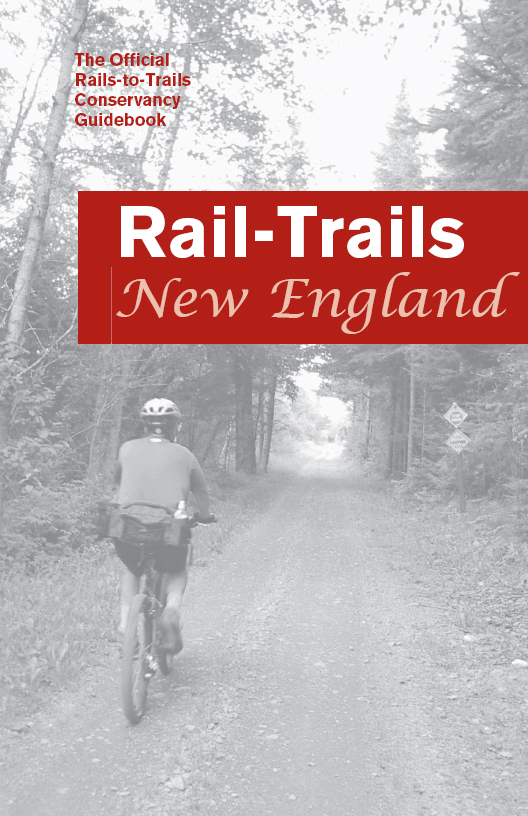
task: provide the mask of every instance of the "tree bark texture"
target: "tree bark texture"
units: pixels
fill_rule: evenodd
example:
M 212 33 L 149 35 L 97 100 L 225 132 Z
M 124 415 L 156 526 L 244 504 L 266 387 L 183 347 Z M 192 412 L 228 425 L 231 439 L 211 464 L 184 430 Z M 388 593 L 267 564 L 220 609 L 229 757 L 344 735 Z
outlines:
M 214 426 L 208 438 L 203 452 L 199 460 L 202 467 L 204 466 L 212 452 L 214 444 L 217 438 L 219 433 L 224 426 L 225 428 L 225 418 L 222 416 Z
M 182 86 L 179 92 L 181 98 L 173 119 L 168 128 L 167 140 L 165 147 L 163 162 L 160 172 L 157 189 L 163 192 L 166 188 L 170 172 L 174 148 L 180 129 L 182 113 L 182 109 L 184 102 L 184 90 Z M 191 62 L 191 54 L 189 45 L 184 61 L 182 72 L 183 75 L 189 74 Z
M 255 438 L 252 411 L 252 374 L 250 362 L 240 354 L 235 354 L 233 361 L 233 370 L 235 387 L 236 409 L 236 470 L 249 474 L 256 474 Z
M 395 386 L 395 398 L 394 417 L 395 421 L 393 439 L 393 453 L 392 474 L 400 479 L 406 471 L 407 437 L 408 409 L 408 396 L 406 371 L 402 364 L 398 369 Z
M 406 471 L 408 477 L 411 473 L 413 464 L 414 446 L 415 405 L 415 381 L 414 358 L 414 350 L 411 346 L 409 360 L 409 413 L 408 424 L 407 447 L 407 464 Z
M 55 52 L 57 45 L 57 39 L 56 37 L 48 53 L 36 78 L 31 95 L 26 105 L 26 97 L 28 92 L 31 76 L 31 69 L 28 75 L 22 94 L 17 115 L 13 129 L 7 140 L 0 162 L 0 189 L 5 184 L 14 149 L 20 135 L 22 128 L 35 100 L 40 81 L 49 61 Z
M 6 342 L 19 345 L 22 340 L 32 279 L 42 242 L 49 204 L 56 158 L 64 129 L 67 105 L 71 86 L 71 74 L 80 36 L 87 18 L 88 0 L 75 0 L 70 28 L 62 52 L 58 81 L 48 122 L 47 132 L 43 149 L 35 192 L 35 198 L 29 222 L 27 235 L 15 283 L 13 298 L 7 329 Z
M 364 452 L 363 457 L 365 461 L 368 461 L 370 454 L 371 421 L 371 402 L 372 398 L 371 389 L 369 388 L 364 396 L 366 400 L 365 432 L 365 439 Z
M 220 455 L 219 460 L 225 470 L 228 470 L 229 453 L 232 431 L 233 421 L 231 420 L 228 426 L 225 438 Z
M 112 354 L 112 345 L 100 345 L 99 370 L 99 383 L 93 417 L 93 428 L 89 452 L 87 470 L 87 476 L 88 480 L 94 479 L 99 473 L 104 454 L 104 436 L 103 438 L 104 417 L 107 401 L 107 394 L 111 368 Z
M 264 430 L 265 426 L 264 405 L 264 387 L 261 387 L 259 394 L 258 411 L 259 411 L 257 431 L 258 461 L 259 467 L 262 467 L 263 461 L 265 435 Z
M 106 440 L 103 470 L 103 477 L 105 484 L 112 484 L 114 468 L 119 448 L 123 411 L 130 383 L 133 364 L 133 356 L 134 346 L 124 345 L 117 356 L 117 366 L 118 370 L 115 397 L 110 416 L 111 420 L 108 435 Z M 113 346 L 114 354 L 119 347 Z
M 134 189 L 138 189 L 143 188 L 147 189 L 152 188 L 152 185 L 147 183 L 145 176 L 145 162 L 148 150 L 154 134 L 154 128 L 147 128 L 144 140 L 138 153 L 133 158 L 135 165 L 134 177 L 135 181 L 134 185 Z M 171 52 L 173 43 L 172 42 L 174 30 L 174 8 L 170 4 L 168 8 L 169 14 L 169 26 L 166 40 L 162 50 L 166 52 Z M 158 72 L 157 76 L 162 77 L 166 71 L 163 65 Z M 181 107 L 181 99 L 178 107 Z
M 32 278 L 40 251 L 49 205 L 55 163 L 61 138 L 63 134 L 68 99 L 71 86 L 71 74 L 80 35 L 86 22 L 88 7 L 88 0 L 75 0 L 70 27 L 62 52 L 58 81 L 48 122 L 47 132 L 39 168 L 34 201 L 23 251 L 15 282 L 4 345 L 4 353 L 22 344 Z M 11 397 L 5 388 L 4 398 L 0 402 L 0 448 L 5 448 L 9 444 L 12 405 Z M 3 516 L 3 480 L 0 480 L 0 524 Z M 10 159 L 8 144 L 8 154 L 5 159 L 8 163 Z
M 264 441 L 262 455 L 262 467 L 265 473 L 268 468 L 272 442 L 274 419 L 275 400 L 277 383 L 277 375 L 274 371 L 266 389 L 264 397 L 263 414 L 264 426 L 263 431 Z
M 397 401 L 398 379 L 396 374 L 391 375 L 390 388 L 389 424 L 388 439 L 387 474 L 389 478 L 394 475 L 395 457 L 396 431 L 397 409 Z
M 407 464 L 408 442 L 409 424 L 410 390 L 408 380 L 408 372 L 403 366 L 401 370 L 402 384 L 402 401 L 401 424 L 401 435 L 400 439 L 401 451 L 401 464 L 400 473 L 403 477 L 407 471 Z

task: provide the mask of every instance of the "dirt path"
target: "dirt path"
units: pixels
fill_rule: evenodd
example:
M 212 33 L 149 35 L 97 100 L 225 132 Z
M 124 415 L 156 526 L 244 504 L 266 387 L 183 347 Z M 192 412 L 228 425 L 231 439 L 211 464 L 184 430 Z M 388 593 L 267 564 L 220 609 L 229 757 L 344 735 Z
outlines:
M 346 474 L 339 463 L 322 462 L 293 478 L 267 515 L 237 539 L 206 569 L 193 570 L 185 605 L 185 648 L 170 679 L 156 679 L 150 686 L 148 712 L 140 726 L 129 727 L 123 721 L 118 693 L 119 658 L 93 669 L 80 688 L 60 695 L 21 735 L 12 734 L 0 768 L 6 780 L 0 798 L 0 813 L 12 816 L 43 816 L 152 813 L 156 816 L 173 813 L 236 816 L 287 815 L 358 816 L 476 816 L 528 812 L 524 798 L 510 794 L 508 782 L 490 779 L 489 761 L 474 765 L 471 736 L 447 684 L 441 682 L 447 641 L 454 626 L 445 609 L 428 605 L 421 587 L 391 562 L 384 544 L 392 530 L 389 501 L 364 489 L 361 479 Z

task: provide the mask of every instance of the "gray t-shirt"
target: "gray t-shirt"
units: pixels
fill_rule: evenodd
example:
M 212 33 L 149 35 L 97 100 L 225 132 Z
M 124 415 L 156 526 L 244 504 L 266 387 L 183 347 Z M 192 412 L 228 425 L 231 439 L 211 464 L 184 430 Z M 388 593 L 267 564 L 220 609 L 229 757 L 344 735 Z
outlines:
M 204 474 L 195 456 L 187 448 L 159 437 L 153 435 L 125 442 L 120 449 L 114 475 L 119 485 L 117 500 L 121 505 L 132 504 L 139 501 L 162 505 L 175 510 L 179 502 L 188 500 L 189 492 L 193 494 L 201 516 L 205 517 L 209 515 L 209 499 Z

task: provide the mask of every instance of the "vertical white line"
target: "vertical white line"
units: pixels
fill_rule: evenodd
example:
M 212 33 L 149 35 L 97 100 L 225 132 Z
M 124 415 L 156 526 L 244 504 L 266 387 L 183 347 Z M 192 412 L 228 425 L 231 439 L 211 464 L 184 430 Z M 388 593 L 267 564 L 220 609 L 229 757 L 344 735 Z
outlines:
M 412 257 L 423 257 L 423 206 L 412 206 Z
M 110 291 L 110 340 L 112 345 L 113 336 L 112 334 L 113 326 L 113 301 L 112 297 L 113 293 L 112 291 L 113 287 L 112 288 L 113 278 L 113 269 L 111 266 L 111 275 L 110 282 L 111 280 Z
M 235 257 L 246 257 L 246 206 L 235 206 Z
M 225 220 L 216 218 L 218 219 L 214 219 L 214 257 L 225 257 Z

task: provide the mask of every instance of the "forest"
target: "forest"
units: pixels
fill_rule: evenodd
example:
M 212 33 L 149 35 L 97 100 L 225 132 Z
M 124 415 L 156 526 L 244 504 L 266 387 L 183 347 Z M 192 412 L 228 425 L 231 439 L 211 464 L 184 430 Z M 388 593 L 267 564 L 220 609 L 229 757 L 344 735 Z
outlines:
M 528 354 L 526 345 L 336 345 L 332 346 L 196 344 L 181 345 L 77 346 L 71 335 L 33 367 L 26 352 L 6 359 L 4 401 L 11 400 L 10 437 L 2 452 L 3 526 L 2 551 L 10 561 L 44 548 L 56 553 L 92 540 L 96 501 L 111 494 L 115 461 L 120 443 L 141 433 L 138 411 L 142 402 L 160 393 L 176 401 L 185 417 L 179 440 L 193 451 L 214 482 L 224 474 L 238 471 L 250 477 L 267 471 L 271 455 L 298 454 L 308 440 L 317 444 L 328 438 L 328 421 L 298 392 L 297 375 L 303 371 L 318 372 L 322 382 L 320 393 L 340 398 L 348 408 L 348 421 L 342 433 L 346 446 L 345 455 L 370 473 L 403 486 L 411 497 L 426 496 L 442 505 L 455 500 L 457 487 L 456 455 L 445 444 L 452 429 L 442 417 L 454 401 L 469 414 L 462 430 L 472 441 L 464 454 L 468 500 L 475 502 L 498 502 L 510 510 L 520 534 L 526 529 L 528 409 Z
M 90 513 L 98 497 L 110 489 L 113 464 L 120 442 L 138 432 L 136 417 L 141 401 L 161 393 L 175 399 L 186 415 L 182 440 L 211 472 L 237 470 L 249 475 L 265 470 L 281 436 L 274 434 L 276 407 L 295 399 L 295 377 L 300 370 L 318 370 L 327 393 L 338 395 L 350 408 L 349 450 L 376 472 L 447 501 L 454 490 L 453 455 L 443 444 L 448 430 L 442 416 L 454 399 L 469 413 L 464 428 L 472 442 L 465 457 L 469 498 L 508 502 L 522 520 L 526 496 L 528 411 L 526 345 L 251 345 L 83 346 L 76 343 L 76 191 L 95 188 L 173 190 L 182 162 L 221 167 L 228 189 L 310 190 L 312 174 L 297 116 L 310 103 L 294 72 L 297 49 L 314 49 L 324 57 L 324 41 L 335 32 L 353 26 L 365 37 L 385 25 L 388 45 L 415 15 L 429 15 L 432 32 L 455 28 L 462 39 L 448 91 L 427 111 L 412 111 L 403 87 L 375 168 L 374 187 L 385 190 L 525 190 L 528 0 L 492 1 L 471 11 L 445 3 L 389 3 L 380 19 L 373 11 L 357 16 L 341 2 L 288 2 L 264 7 L 256 0 L 243 6 L 224 0 L 179 5 L 159 0 L 142 9 L 78 0 L 71 4 L 8 3 L 0 13 L 3 43 L 14 67 L 1 69 L 7 107 L 0 128 L 0 208 L 4 227 L 0 243 L 0 512 L 3 554 L 13 559 L 45 543 L 79 546 L 89 528 Z M 78 52 L 107 53 L 118 50 L 175 54 L 183 74 L 193 77 L 167 127 L 127 136 L 111 129 L 90 138 L 74 126 L 72 78 Z M 272 84 L 274 105 L 282 112 L 281 127 L 271 123 L 260 102 Z M 433 157 L 424 152 L 423 137 L 436 132 L 444 136 Z

